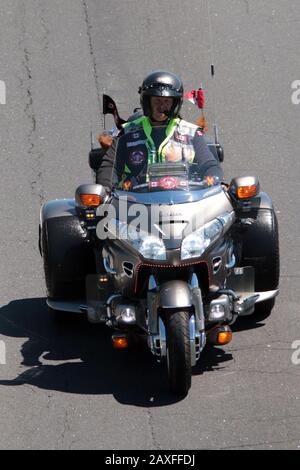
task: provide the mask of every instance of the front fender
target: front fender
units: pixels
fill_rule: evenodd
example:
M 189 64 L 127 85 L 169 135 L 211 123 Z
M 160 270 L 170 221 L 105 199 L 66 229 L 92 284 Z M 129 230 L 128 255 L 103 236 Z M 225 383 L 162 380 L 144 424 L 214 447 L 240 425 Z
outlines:
M 186 282 L 178 280 L 170 281 L 165 283 L 160 287 L 159 300 L 159 306 L 162 308 L 183 308 L 192 307 L 193 304 L 192 299 L 192 292 L 189 286 Z
M 47 202 L 42 205 L 40 212 L 40 226 L 42 227 L 45 221 L 55 218 L 62 217 L 68 217 L 68 216 L 72 217 L 77 216 L 76 208 L 74 199 L 62 199 L 58 200 L 52 200 Z

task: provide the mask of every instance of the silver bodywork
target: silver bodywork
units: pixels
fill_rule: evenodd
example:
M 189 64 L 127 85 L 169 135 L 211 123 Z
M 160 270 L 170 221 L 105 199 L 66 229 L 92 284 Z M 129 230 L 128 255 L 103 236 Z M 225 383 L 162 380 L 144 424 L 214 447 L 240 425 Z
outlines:
M 235 266 L 236 262 L 230 231 L 235 221 L 235 212 L 228 193 L 219 185 L 204 190 L 188 193 L 176 191 L 168 191 L 163 194 L 139 194 L 116 191 L 110 203 L 116 207 L 116 216 L 119 217 L 119 203 L 126 200 L 129 208 L 139 203 L 147 208 L 149 219 L 149 231 L 158 236 L 163 233 L 166 227 L 172 227 L 171 237 L 165 240 L 167 259 L 160 263 L 144 259 L 127 244 L 117 239 L 104 242 L 102 254 L 107 275 L 113 282 L 113 291 L 107 293 L 107 299 L 102 299 L 99 307 L 80 301 L 62 302 L 48 299 L 48 305 L 53 309 L 78 313 L 87 312 L 88 318 L 93 323 L 101 322 L 113 326 L 124 327 L 124 316 L 120 315 L 116 318 L 116 312 L 122 312 L 123 307 L 131 312 L 131 301 L 136 316 L 134 324 L 139 326 L 148 337 L 148 343 L 154 355 L 159 361 L 166 357 L 166 332 L 161 313 L 181 309 L 190 311 L 191 365 L 195 365 L 206 342 L 206 324 L 213 321 L 213 313 L 218 309 L 225 313 L 220 322 L 231 323 L 239 316 L 252 314 L 256 303 L 277 297 L 278 290 L 263 292 L 254 292 L 254 273 Z M 203 255 L 201 259 L 182 261 L 180 255 L 180 249 L 183 238 L 211 221 L 224 218 L 224 214 L 228 216 L 224 222 L 222 235 Z M 77 191 L 75 200 L 70 199 L 51 201 L 42 206 L 40 218 L 41 228 L 45 221 L 59 217 L 73 217 L 79 214 L 82 209 Z M 259 204 L 261 208 L 271 208 L 272 202 L 265 193 L 259 193 L 253 204 Z M 80 190 L 102 195 L 104 189 L 98 185 L 83 185 Z M 202 277 L 207 275 L 208 293 L 214 297 L 203 299 Z M 159 207 L 160 215 L 160 224 L 153 222 L 151 211 L 155 206 Z M 164 273 L 172 278 L 178 271 L 178 279 L 164 280 Z M 143 278 L 148 279 L 147 290 L 143 284 Z M 200 214 L 195 225 L 195 214 Z M 246 206 L 245 213 L 250 209 Z

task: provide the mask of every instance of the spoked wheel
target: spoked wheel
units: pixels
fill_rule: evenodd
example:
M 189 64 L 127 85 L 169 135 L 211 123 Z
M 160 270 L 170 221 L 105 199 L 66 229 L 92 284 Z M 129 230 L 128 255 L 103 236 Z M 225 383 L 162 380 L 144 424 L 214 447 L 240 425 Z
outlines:
M 182 396 L 186 396 L 191 385 L 191 353 L 189 327 L 189 313 L 184 311 L 178 311 L 167 316 L 166 325 L 166 337 L 167 341 L 166 345 L 167 349 L 167 362 L 169 383 L 171 391 L 176 394 Z

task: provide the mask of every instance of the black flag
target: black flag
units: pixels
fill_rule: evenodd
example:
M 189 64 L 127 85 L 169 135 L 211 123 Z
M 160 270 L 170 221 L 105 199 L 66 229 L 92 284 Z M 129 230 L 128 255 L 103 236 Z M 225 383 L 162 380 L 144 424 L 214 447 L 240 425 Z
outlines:
M 116 125 L 118 129 L 122 129 L 122 123 L 123 125 L 126 121 L 121 118 L 120 118 L 116 104 L 113 99 L 109 96 L 105 94 L 103 94 L 103 115 L 110 114 L 114 115 L 114 120 Z

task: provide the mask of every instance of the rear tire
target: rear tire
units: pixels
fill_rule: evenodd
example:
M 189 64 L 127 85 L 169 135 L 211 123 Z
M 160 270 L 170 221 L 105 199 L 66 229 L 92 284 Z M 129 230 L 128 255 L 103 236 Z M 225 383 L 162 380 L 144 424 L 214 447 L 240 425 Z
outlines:
M 85 235 L 80 225 L 77 217 L 59 217 L 45 220 L 41 229 L 40 240 L 40 246 L 43 258 L 46 285 L 47 289 L 47 296 L 54 300 L 84 299 L 86 294 L 86 277 L 90 274 L 95 273 L 95 264 L 93 251 L 89 243 L 85 243 Z
M 167 317 L 166 325 L 167 343 L 167 360 L 169 384 L 172 392 L 178 395 L 182 396 L 186 396 L 191 386 L 191 353 L 190 346 L 189 323 L 189 313 L 184 311 L 178 311 Z
M 263 209 L 259 211 L 256 221 L 247 231 L 243 240 L 242 259 L 242 266 L 253 266 L 255 270 L 255 291 L 265 291 L 277 289 L 279 283 L 280 265 L 279 244 L 278 221 L 274 210 Z M 254 317 L 258 320 L 262 320 L 266 318 L 270 315 L 275 303 L 275 299 L 271 299 L 267 301 L 256 304 Z

